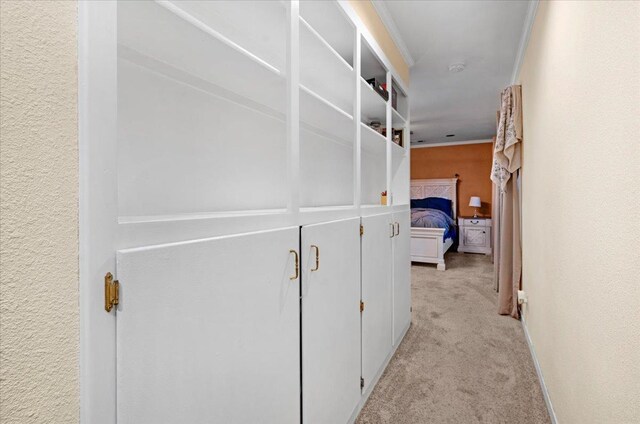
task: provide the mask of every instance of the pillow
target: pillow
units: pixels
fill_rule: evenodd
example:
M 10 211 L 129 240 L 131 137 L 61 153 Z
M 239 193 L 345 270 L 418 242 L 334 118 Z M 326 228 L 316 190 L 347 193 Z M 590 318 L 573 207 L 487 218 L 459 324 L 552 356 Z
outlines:
M 410 206 L 412 208 L 426 208 L 439 210 L 445 213 L 450 217 L 453 217 L 452 205 L 452 201 L 448 199 L 436 197 L 429 197 L 422 199 L 411 199 Z
M 411 199 L 410 203 L 410 207 L 413 208 L 429 208 L 428 203 L 428 199 L 430 198 L 425 198 L 423 199 Z
M 426 199 L 427 201 L 428 208 L 435 209 L 439 210 L 445 213 L 450 217 L 453 217 L 452 202 L 450 199 L 441 198 L 437 197 L 430 197 Z

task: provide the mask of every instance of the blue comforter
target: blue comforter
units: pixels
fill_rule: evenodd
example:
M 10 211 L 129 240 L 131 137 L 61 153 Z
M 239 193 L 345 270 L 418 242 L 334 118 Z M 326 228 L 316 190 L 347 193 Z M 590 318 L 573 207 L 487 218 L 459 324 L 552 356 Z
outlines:
M 445 228 L 444 237 L 444 241 L 451 237 L 452 239 L 456 236 L 455 221 L 449 216 L 446 213 L 436 209 L 420 208 L 411 208 L 411 226 L 414 227 L 437 228 Z

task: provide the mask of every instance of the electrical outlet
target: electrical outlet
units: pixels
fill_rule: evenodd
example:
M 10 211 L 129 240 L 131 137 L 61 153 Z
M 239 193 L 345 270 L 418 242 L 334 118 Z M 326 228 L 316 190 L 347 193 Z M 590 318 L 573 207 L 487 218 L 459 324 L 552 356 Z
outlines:
M 527 303 L 527 299 L 526 292 L 521 290 L 518 290 L 517 297 L 518 295 L 518 304 L 522 305 L 523 303 Z

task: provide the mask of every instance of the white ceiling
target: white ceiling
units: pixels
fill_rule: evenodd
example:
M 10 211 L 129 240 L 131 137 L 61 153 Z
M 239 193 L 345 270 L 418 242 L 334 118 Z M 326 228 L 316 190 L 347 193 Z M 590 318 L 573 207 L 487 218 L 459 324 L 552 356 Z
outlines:
M 410 94 L 412 144 L 419 140 L 425 140 L 420 144 L 485 139 L 495 136 L 495 123 L 500 91 L 511 83 L 515 68 L 519 67 L 521 45 L 525 46 L 531 20 L 530 1 L 430 1 L 378 0 L 375 5 L 409 63 L 413 62 L 411 69 Z M 465 71 L 457 73 L 448 72 L 449 65 L 461 62 L 466 65 Z M 455 133 L 455 137 L 445 137 Z

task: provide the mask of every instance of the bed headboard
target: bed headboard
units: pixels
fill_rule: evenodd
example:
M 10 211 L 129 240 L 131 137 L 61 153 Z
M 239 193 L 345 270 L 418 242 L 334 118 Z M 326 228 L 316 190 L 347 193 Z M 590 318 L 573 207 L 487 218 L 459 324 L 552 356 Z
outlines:
M 452 201 L 454 220 L 457 218 L 457 182 L 458 178 L 451 178 L 449 179 L 419 179 L 411 180 L 410 185 L 410 189 L 411 199 L 420 199 L 428 197 L 439 197 L 449 199 Z

